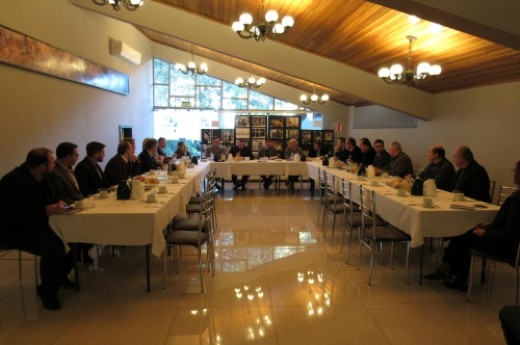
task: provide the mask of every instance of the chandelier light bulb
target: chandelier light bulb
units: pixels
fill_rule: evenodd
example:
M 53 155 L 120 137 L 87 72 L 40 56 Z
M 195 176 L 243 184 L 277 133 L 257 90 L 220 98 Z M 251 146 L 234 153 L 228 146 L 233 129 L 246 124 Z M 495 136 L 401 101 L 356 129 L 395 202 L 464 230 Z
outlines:
M 282 26 L 285 28 L 291 28 L 294 24 L 294 19 L 290 16 L 285 16 L 282 20 Z
M 390 67 L 390 74 L 393 75 L 401 74 L 403 71 L 403 66 L 399 64 L 395 64 Z
M 300 96 L 300 101 L 305 103 L 305 101 L 306 103 L 308 99 L 307 95 L 303 94 Z
M 319 98 L 319 96 L 317 94 L 312 94 L 310 98 L 312 102 L 317 102 Z
M 243 31 L 245 28 L 244 24 L 238 21 L 237 21 L 233 23 L 232 26 L 233 31 L 238 32 Z
M 430 71 L 429 74 L 433 76 L 441 75 L 442 69 L 440 65 L 436 64 L 437 65 L 433 65 L 430 67 Z
M 272 23 L 277 21 L 278 19 L 278 15 L 277 11 L 273 10 L 268 10 L 265 15 L 265 19 L 268 23 Z
M 188 62 L 188 69 L 193 70 L 197 69 L 196 68 L 196 63 L 192 61 Z
M 122 7 L 119 5 L 123 5 L 127 10 L 134 11 L 140 7 L 144 5 L 144 0 L 92 0 L 93 3 L 97 5 L 102 6 L 107 5 L 107 4 L 112 6 L 114 10 L 118 10 Z
M 253 84 L 251 85 L 256 84 L 256 79 L 253 77 L 249 77 L 248 79 L 248 83 Z
M 253 18 L 251 14 L 247 13 L 243 13 L 239 18 L 240 23 L 242 23 L 244 25 L 251 25 L 253 22 Z
M 327 94 L 323 94 L 320 99 L 322 99 L 320 100 L 324 103 L 328 101 L 329 101 L 329 95 Z
M 380 69 L 379 68 L 378 75 L 381 78 L 386 78 L 390 76 L 390 69 L 386 67 L 384 67 Z
M 203 71 L 201 72 L 206 73 L 208 71 L 208 67 L 206 63 L 201 63 L 200 67 L 200 71 Z
M 244 82 L 243 78 L 240 77 L 236 79 L 235 82 L 236 85 L 243 84 Z
M 275 34 L 279 34 L 279 35 L 284 33 L 285 30 L 283 26 L 281 25 L 283 24 L 278 23 L 276 24 L 275 24 L 272 30 L 273 33 Z

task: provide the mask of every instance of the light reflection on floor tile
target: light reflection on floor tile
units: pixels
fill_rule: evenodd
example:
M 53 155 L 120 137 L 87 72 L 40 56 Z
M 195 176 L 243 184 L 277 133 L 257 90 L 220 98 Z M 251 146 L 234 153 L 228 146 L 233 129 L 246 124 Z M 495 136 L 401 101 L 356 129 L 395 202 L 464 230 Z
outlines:
M 353 242 L 350 254 L 350 265 L 345 263 L 345 247 L 340 255 L 341 223 L 337 223 L 335 238 L 331 237 L 331 221 L 327 222 L 325 239 L 320 226 L 315 225 L 319 203 L 303 190 L 293 194 L 247 190 L 236 193 L 228 191 L 217 200 L 218 230 L 215 235 L 215 276 L 210 275 L 204 266 L 205 293 L 201 293 L 196 250 L 183 248 L 178 274 L 174 272 L 172 257 L 167 260 L 165 289 L 162 289 L 162 258 L 152 258 L 152 292 L 145 293 L 144 254 L 142 248 L 125 247 L 114 257 L 105 257 L 103 270 L 82 268 L 82 291 L 78 294 L 70 291 L 59 293 L 64 309 L 53 313 L 42 308 L 34 292 L 34 266 L 30 257 L 24 260 L 22 285 L 18 283 L 16 260 L 0 260 L 0 344 L 199 344 L 222 345 L 267 344 L 271 345 L 304 344 L 505 344 L 497 316 L 502 305 L 513 303 L 514 275 L 509 267 L 498 264 L 493 289 L 487 293 L 479 283 L 475 286 L 472 303 L 467 304 L 461 292 L 448 290 L 439 282 L 425 281 L 423 286 L 418 285 L 418 250 L 411 251 L 411 283 L 407 286 L 402 251 L 396 248 L 395 268 L 375 263 L 372 286 L 368 286 L 368 255 L 364 254 L 358 271 L 357 266 L 359 247 Z M 425 271 L 433 270 L 438 265 L 427 257 Z

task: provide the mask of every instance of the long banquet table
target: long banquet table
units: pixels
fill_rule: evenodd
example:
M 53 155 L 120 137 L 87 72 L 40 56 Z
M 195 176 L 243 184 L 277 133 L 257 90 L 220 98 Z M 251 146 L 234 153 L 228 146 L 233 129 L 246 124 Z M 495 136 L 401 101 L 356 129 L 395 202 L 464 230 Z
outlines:
M 265 175 L 286 176 L 290 176 L 290 175 L 307 177 L 308 168 L 306 162 L 302 162 L 281 160 L 253 160 L 247 161 L 237 161 L 211 162 L 210 165 L 211 170 L 215 169 L 217 178 L 231 179 L 232 175 Z
M 185 179 L 180 179 L 178 184 L 172 184 L 163 182 L 159 185 L 166 185 L 168 192 L 163 194 L 157 193 L 157 202 L 149 203 L 142 200 L 116 200 L 115 193 L 111 193 L 108 199 L 101 199 L 95 196 L 86 201 L 86 207 L 83 211 L 69 215 L 54 215 L 49 218 L 49 224 L 58 236 L 66 243 L 88 243 L 114 245 L 134 245 L 146 247 L 147 270 L 147 290 L 150 292 L 149 251 L 151 245 L 151 252 L 157 257 L 161 255 L 165 246 L 163 231 L 175 216 L 186 217 L 186 205 L 194 192 L 199 191 L 201 182 L 207 173 L 210 165 L 203 163 L 186 170 Z M 164 171 L 158 176 L 162 180 L 166 178 Z

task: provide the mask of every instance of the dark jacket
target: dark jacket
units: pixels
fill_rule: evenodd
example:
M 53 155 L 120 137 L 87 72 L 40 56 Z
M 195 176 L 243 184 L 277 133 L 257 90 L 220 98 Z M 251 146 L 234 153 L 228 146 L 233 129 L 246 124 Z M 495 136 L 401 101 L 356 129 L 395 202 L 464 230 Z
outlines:
M 391 159 L 388 168 L 388 172 L 390 175 L 397 176 L 403 178 L 408 175 L 414 175 L 414 168 L 410 157 L 403 152 L 401 152 Z
M 359 147 L 358 146 L 354 146 L 352 150 L 348 151 L 348 159 L 353 162 L 356 163 L 361 163 L 363 155 Z
M 86 156 L 76 167 L 74 171 L 80 187 L 81 192 L 84 198 L 90 195 L 98 193 L 99 189 L 103 188 L 107 188 L 109 186 L 106 180 L 105 176 L 101 167 L 97 164 L 93 165 L 91 161 Z
M 362 153 L 361 161 L 360 163 L 367 167 L 370 165 L 373 165 L 376 154 L 376 153 L 373 147 L 369 147 L 369 148 L 366 153 Z
M 391 159 L 391 157 L 385 149 L 381 154 L 376 154 L 374 158 L 373 165 L 375 167 L 386 170 Z
M 10 233 L 17 234 L 30 234 L 43 228 L 50 229 L 46 212 L 46 206 L 58 202 L 58 194 L 57 187 L 53 182 L 54 178 L 46 178 L 41 181 L 37 181 L 32 175 L 27 167 L 24 163 L 7 174 L 0 180 L 0 222 L 1 220 L 0 235 L 3 240 L 8 239 Z
M 74 182 L 73 178 L 70 176 L 69 171 L 74 174 L 72 170 L 62 165 L 57 161 L 55 167 L 53 171 L 53 175 L 55 175 L 57 179 L 58 187 L 60 191 L 60 196 L 62 196 L 65 202 L 69 204 L 75 201 L 80 200 L 84 197 L 83 196 L 79 188 L 79 182 Z M 78 183 L 78 185 L 75 184 Z
M 117 154 L 109 160 L 106 166 L 104 171 L 107 181 L 110 186 L 118 185 L 121 180 L 125 180 L 133 176 L 129 162 L 124 159 L 121 155 Z
M 237 146 L 233 146 L 229 152 L 230 153 L 231 153 L 233 157 L 236 157 L 237 154 L 240 153 L 240 157 L 250 157 L 250 159 L 254 159 L 254 157 L 250 148 L 246 146 L 243 146 L 245 147 L 241 149 Z
M 453 165 L 450 161 L 443 157 L 440 162 L 436 164 L 432 163 L 428 164 L 426 168 L 418 175 L 422 180 L 433 179 L 435 180 L 437 188 L 450 192 L 455 180 L 455 170 Z
M 146 173 L 147 172 L 151 170 L 154 170 L 160 167 L 156 162 L 154 157 L 150 155 L 150 153 L 146 151 L 144 151 L 139 154 L 139 158 L 141 163 L 141 167 L 140 174 Z
M 486 202 L 490 202 L 490 181 L 486 170 L 474 160 L 464 169 L 459 169 L 456 174 L 454 184 L 452 190 L 458 190 L 464 194 L 467 197 Z

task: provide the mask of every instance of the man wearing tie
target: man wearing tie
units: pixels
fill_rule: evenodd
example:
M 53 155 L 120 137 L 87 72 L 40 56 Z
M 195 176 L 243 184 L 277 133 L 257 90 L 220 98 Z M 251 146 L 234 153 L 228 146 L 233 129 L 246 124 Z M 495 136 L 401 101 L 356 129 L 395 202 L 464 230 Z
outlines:
M 105 145 L 99 142 L 92 141 L 86 145 L 87 156 L 78 164 L 74 171 L 83 197 L 87 197 L 94 194 L 98 193 L 99 189 L 107 188 L 108 184 L 101 168 L 98 163 L 102 162 L 105 156 Z

